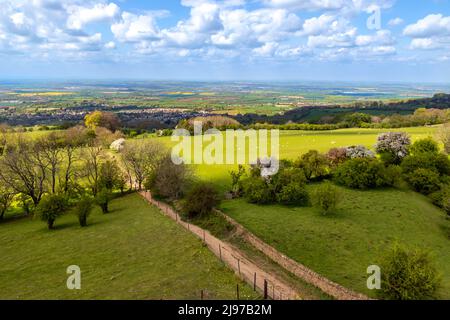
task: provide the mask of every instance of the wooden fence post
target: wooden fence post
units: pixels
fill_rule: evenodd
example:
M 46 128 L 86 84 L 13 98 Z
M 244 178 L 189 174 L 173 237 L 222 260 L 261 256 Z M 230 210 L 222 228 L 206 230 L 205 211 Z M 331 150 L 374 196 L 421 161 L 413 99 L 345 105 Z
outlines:
M 241 275 L 240 264 L 240 260 L 238 259 L 237 258 L 238 266 L 238 270 L 240 277 Z
M 253 289 L 255 292 L 256 290 L 256 271 L 254 274 Z
M 222 262 L 222 255 L 221 246 L 219 243 L 219 249 L 220 259 Z
M 266 279 L 264 279 L 264 300 L 267 300 L 268 296 L 268 284 Z
M 239 293 L 239 284 L 237 284 L 236 291 L 237 296 L 237 300 L 240 300 Z

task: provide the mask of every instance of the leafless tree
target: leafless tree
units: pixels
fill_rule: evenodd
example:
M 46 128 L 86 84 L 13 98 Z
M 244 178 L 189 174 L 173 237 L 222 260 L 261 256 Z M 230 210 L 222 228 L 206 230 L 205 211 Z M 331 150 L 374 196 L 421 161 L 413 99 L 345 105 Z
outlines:
M 444 145 L 444 149 L 447 154 L 450 154 L 450 123 L 446 123 L 439 129 L 437 134 L 439 139 Z
M 122 159 L 125 168 L 127 168 L 131 174 L 132 178 L 137 184 L 140 191 L 144 181 L 156 167 L 161 159 L 167 154 L 167 150 L 164 145 L 156 141 L 149 140 L 143 141 L 136 140 L 132 142 L 127 142 L 122 152 Z
M 2 184 L 0 184 L 0 220 L 3 220 L 5 214 L 7 210 L 10 206 L 15 195 L 15 193 L 13 189 L 6 185 Z
M 16 144 L 12 146 L 8 146 L 8 150 L 0 160 L 0 182 L 13 189 L 17 193 L 25 194 L 31 198 L 35 206 L 39 203 L 43 195 L 46 191 L 45 185 L 49 164 L 47 159 L 33 141 L 26 139 L 21 135 L 18 135 Z
M 94 197 L 96 196 L 99 190 L 100 170 L 102 161 L 104 157 L 104 151 L 102 146 L 94 143 L 84 148 L 82 154 L 82 158 L 84 162 L 84 175 L 88 182 Z

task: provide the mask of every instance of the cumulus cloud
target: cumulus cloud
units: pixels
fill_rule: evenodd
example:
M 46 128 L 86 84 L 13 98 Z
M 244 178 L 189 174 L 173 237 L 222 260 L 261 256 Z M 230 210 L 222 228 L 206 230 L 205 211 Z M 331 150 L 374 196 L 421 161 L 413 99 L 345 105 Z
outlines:
M 80 30 L 86 25 L 90 23 L 108 20 L 115 18 L 120 14 L 120 9 L 117 5 L 113 3 L 105 4 L 100 3 L 93 6 L 94 7 L 73 6 L 69 6 L 68 9 L 69 16 L 67 22 L 68 28 L 73 29 Z
M 410 49 L 415 50 L 430 50 L 450 48 L 450 16 L 446 17 L 441 14 L 431 14 L 419 20 L 416 23 L 408 25 L 403 32 L 404 35 L 413 38 L 410 44 Z
M 437 36 L 450 35 L 450 17 L 445 17 L 441 14 L 431 14 L 413 24 L 407 26 L 404 30 L 403 34 L 415 38 L 425 38 L 433 36 Z

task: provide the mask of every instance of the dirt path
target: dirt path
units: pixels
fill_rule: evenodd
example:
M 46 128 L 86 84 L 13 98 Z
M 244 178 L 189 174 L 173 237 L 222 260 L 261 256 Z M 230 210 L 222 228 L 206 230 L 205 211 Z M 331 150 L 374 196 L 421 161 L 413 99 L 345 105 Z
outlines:
M 279 300 L 286 300 L 301 299 L 299 293 L 293 287 L 275 276 L 268 273 L 251 261 L 238 249 L 234 246 L 215 237 L 205 230 L 197 226 L 188 223 L 181 220 L 179 215 L 168 205 L 153 199 L 150 192 L 143 191 L 139 194 L 151 204 L 159 208 L 163 213 L 194 234 L 201 239 L 214 254 L 233 270 L 243 280 L 263 294 L 266 292 L 268 298 Z

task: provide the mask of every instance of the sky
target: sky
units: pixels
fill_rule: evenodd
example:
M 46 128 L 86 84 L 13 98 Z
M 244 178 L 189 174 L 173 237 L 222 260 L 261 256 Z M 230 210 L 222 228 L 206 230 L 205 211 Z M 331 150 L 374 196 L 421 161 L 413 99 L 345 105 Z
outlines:
M 429 82 L 450 83 L 450 0 L 180 0 L 0 0 L 0 79 L 101 79 L 198 80 L 338 81 Z

